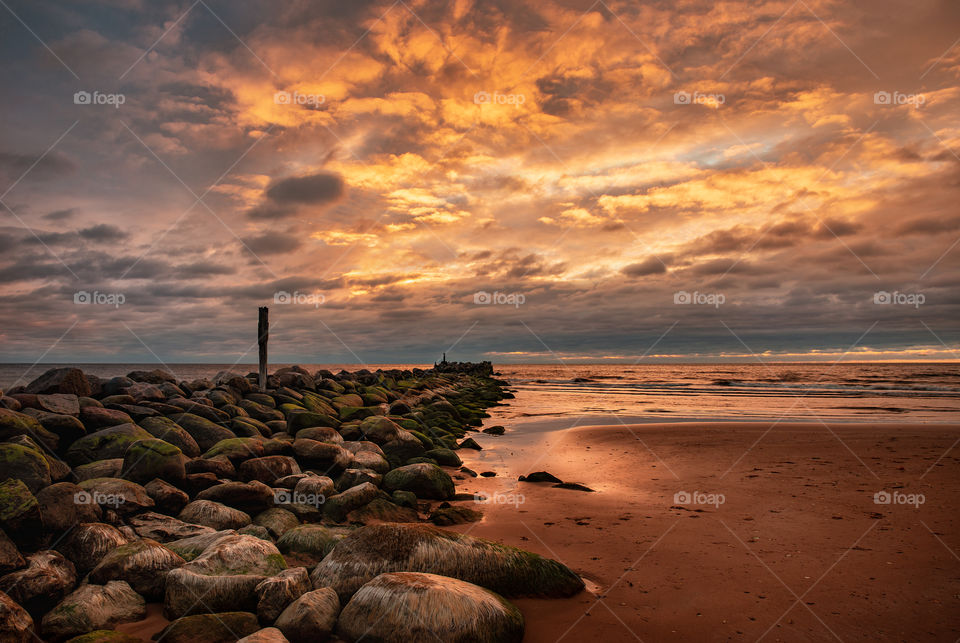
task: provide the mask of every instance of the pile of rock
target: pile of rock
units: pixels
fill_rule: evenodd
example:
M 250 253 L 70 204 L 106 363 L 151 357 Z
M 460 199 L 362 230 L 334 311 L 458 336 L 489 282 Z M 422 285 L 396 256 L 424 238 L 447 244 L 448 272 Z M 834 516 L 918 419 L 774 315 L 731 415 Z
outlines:
M 445 531 L 422 522 L 433 515 L 448 521 L 477 519 L 477 512 L 434 510 L 456 496 L 453 479 L 443 467 L 458 467 L 461 439 L 487 416 L 484 409 L 509 396 L 485 364 L 472 370 L 459 364 L 455 370 L 403 370 L 311 373 L 300 367 L 283 368 L 269 377 L 267 391 L 257 390 L 255 374 L 220 373 L 211 380 L 180 381 L 165 371 L 139 371 L 103 380 L 71 368 L 51 370 L 27 385 L 0 396 L 0 576 L 0 641 L 137 641 L 111 628 L 145 618 L 148 603 L 161 603 L 170 624 L 162 635 L 164 641 L 321 641 L 333 634 L 344 639 L 413 640 L 433 631 L 444 640 L 519 641 L 523 634 L 523 617 L 502 595 L 570 596 L 584 588 L 581 579 L 559 563 L 523 551 Z

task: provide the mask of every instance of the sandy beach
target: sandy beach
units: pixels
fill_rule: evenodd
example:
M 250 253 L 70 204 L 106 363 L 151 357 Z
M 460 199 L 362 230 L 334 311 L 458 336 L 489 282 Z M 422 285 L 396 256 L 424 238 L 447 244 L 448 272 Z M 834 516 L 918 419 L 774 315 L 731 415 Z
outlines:
M 952 449 L 960 436 L 958 425 L 743 423 L 685 423 L 577 427 L 559 431 L 557 421 L 514 426 L 504 437 L 481 436 L 482 452 L 460 451 L 467 465 L 478 472 L 494 471 L 497 476 L 457 479 L 458 491 L 482 493 L 498 501 L 483 504 L 484 520 L 454 529 L 521 547 L 562 561 L 587 579 L 593 592 L 562 600 L 517 600 L 527 620 L 526 642 L 720 640 L 808 641 L 849 640 L 955 641 L 960 634 L 960 566 L 957 515 L 960 504 L 959 451 Z M 548 483 L 516 483 L 517 476 L 540 470 L 589 486 L 595 493 L 554 488 Z M 887 491 L 892 503 L 876 504 L 874 494 Z M 680 505 L 675 494 L 687 492 L 692 502 Z

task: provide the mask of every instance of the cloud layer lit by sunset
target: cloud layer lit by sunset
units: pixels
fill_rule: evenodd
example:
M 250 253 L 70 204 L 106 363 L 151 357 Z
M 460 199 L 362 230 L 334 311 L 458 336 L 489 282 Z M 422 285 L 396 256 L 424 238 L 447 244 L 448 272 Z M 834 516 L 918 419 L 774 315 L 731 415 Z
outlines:
M 957 359 L 960 272 L 960 5 L 948 0 L 882 1 L 573 1 L 480 0 L 368 2 L 298 1 L 9 0 L 0 11 L 4 129 L 0 150 L 0 336 L 4 361 L 235 361 L 255 345 L 256 306 L 271 305 L 273 355 L 279 362 L 430 362 L 450 348 L 450 357 L 499 361 L 781 359 Z M 123 305 L 73 303 L 77 293 L 123 293 Z M 94 102 L 109 95 L 123 95 L 122 105 Z

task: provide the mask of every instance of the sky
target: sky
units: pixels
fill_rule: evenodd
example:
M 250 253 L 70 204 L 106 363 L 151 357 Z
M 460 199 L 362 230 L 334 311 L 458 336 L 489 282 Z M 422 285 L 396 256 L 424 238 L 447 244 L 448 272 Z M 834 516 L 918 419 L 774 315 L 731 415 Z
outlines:
M 0 362 L 255 362 L 257 306 L 270 306 L 272 360 L 311 363 L 425 363 L 440 358 L 502 362 L 602 361 L 960 360 L 960 4 L 950 0 L 620 1 L 454 0 L 450 1 L 220 0 L 1 0 L 0 22 Z

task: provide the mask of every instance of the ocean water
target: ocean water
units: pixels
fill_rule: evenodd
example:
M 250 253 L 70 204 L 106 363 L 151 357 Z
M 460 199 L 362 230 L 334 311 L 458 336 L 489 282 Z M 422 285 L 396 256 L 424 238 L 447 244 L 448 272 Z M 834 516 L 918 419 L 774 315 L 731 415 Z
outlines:
M 960 423 L 960 363 L 753 363 L 749 364 L 642 364 L 564 365 L 560 364 L 494 365 L 498 373 L 516 390 L 516 400 L 490 410 L 495 419 L 512 422 L 567 417 L 592 424 L 615 417 L 633 422 L 657 422 L 706 419 L 753 420 L 775 419 Z M 211 376 L 224 369 L 245 373 L 256 370 L 255 364 L 169 364 L 169 368 L 180 381 Z M 49 368 L 66 364 L 0 364 L 0 390 L 7 390 L 17 383 L 25 384 Z M 125 374 L 133 370 L 163 368 L 156 364 L 76 364 L 87 372 L 103 377 Z M 358 370 L 361 366 L 346 364 L 304 364 L 306 369 Z M 368 365 L 371 370 L 378 368 L 429 368 L 433 364 Z M 276 363 L 271 370 L 285 365 Z

